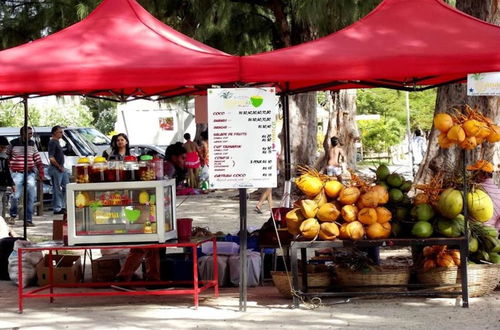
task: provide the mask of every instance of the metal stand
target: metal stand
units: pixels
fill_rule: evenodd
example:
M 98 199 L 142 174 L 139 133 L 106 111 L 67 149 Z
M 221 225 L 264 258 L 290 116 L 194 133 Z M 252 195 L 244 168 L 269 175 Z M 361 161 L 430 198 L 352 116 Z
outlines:
M 239 311 L 246 312 L 247 302 L 247 278 L 248 274 L 247 251 L 247 189 L 241 188 L 239 190 L 240 212 L 240 231 L 239 235 L 240 241 L 240 268 L 239 297 Z
M 298 295 L 293 294 L 293 303 L 295 307 L 299 306 L 302 297 L 350 297 L 375 295 L 380 296 L 384 295 L 413 296 L 424 296 L 429 297 L 442 296 L 446 295 L 452 297 L 462 296 L 462 306 L 468 308 L 467 277 L 462 277 L 461 290 L 452 292 L 420 291 L 403 291 L 396 290 L 389 292 L 378 292 L 362 291 L 369 286 L 359 286 L 355 292 L 324 292 L 308 293 L 307 262 L 307 249 L 315 249 L 353 247 L 360 248 L 364 247 L 411 246 L 444 245 L 456 245 L 460 246 L 462 262 L 460 267 L 462 274 L 466 274 L 467 268 L 467 263 L 463 261 L 466 256 L 462 251 L 466 251 L 468 243 L 465 237 L 458 238 L 439 238 L 417 239 L 400 239 L 345 241 L 340 240 L 330 241 L 295 241 L 290 247 L 291 268 L 293 288 Z M 297 256 L 298 250 L 301 250 L 302 289 L 299 291 L 299 265 Z M 424 288 L 430 286 L 419 284 L 409 284 L 403 286 L 410 288 Z M 397 288 L 402 286 L 391 286 L 387 286 Z
M 284 146 L 284 166 L 285 178 L 284 195 L 287 199 L 284 206 L 289 208 L 291 204 L 290 202 L 291 182 L 291 156 L 290 133 L 290 125 L 289 102 L 289 94 L 282 94 L 281 98 L 283 109 L 283 120 Z M 288 83 L 287 86 L 288 89 Z
M 29 143 L 28 134 L 28 101 L 27 97 L 23 97 L 24 113 L 24 124 L 23 128 L 24 132 L 24 156 L 23 179 L 23 208 L 24 212 L 23 221 L 23 237 L 25 241 L 27 238 L 27 203 L 28 199 L 27 195 L 28 163 L 27 156 L 28 158 L 28 147 Z M 22 134 L 21 137 L 22 139 Z

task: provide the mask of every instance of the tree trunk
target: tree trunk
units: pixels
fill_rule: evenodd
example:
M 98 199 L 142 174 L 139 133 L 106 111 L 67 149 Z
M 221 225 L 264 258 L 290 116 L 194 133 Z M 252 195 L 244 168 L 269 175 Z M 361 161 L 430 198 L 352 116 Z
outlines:
M 480 112 L 489 117 L 495 122 L 498 122 L 500 118 L 500 97 L 480 97 L 476 96 L 468 97 L 466 92 L 467 84 L 453 84 L 438 88 L 435 113 L 446 112 L 455 107 L 459 107 L 467 104 L 474 108 L 479 108 Z M 415 178 L 415 182 L 429 182 L 431 177 L 441 170 L 447 167 L 455 167 L 461 160 L 460 153 L 461 149 L 457 147 L 446 149 L 441 149 L 437 144 L 438 131 L 434 129 L 430 133 L 427 153 L 419 169 Z M 494 24 L 500 24 L 500 14 L 497 0 L 456 0 L 457 8 L 471 15 Z M 468 163 L 471 163 L 478 159 L 485 159 L 493 162 L 496 169 L 500 163 L 500 146 L 496 144 L 483 143 L 483 145 L 468 153 Z
M 316 159 L 317 131 L 316 92 L 302 94 L 289 96 L 290 130 L 290 142 L 291 154 L 292 176 L 296 165 L 313 165 Z M 285 145 L 284 136 L 284 126 L 280 135 L 281 145 L 281 155 L 284 155 L 284 149 Z
M 346 162 L 349 168 L 356 168 L 356 148 L 355 144 L 359 139 L 359 132 L 355 118 L 356 112 L 356 100 L 357 92 L 353 88 L 352 90 L 346 90 L 327 92 L 327 99 L 329 118 L 324 143 L 323 141 L 324 152 L 317 164 L 317 168 L 324 168 L 328 160 L 328 154 L 331 147 L 330 139 L 334 136 L 338 137 L 343 148 L 346 154 Z

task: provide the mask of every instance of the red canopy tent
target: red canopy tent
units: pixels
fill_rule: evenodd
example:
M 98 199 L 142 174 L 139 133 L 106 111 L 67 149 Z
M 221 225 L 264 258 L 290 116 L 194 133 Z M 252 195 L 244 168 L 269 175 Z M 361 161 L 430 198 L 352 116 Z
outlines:
M 347 28 L 320 39 L 292 47 L 245 57 L 242 58 L 241 79 L 246 82 L 262 82 L 277 83 L 285 93 L 296 93 L 314 90 L 371 87 L 383 87 L 412 90 L 417 85 L 433 86 L 464 80 L 467 73 L 500 71 L 500 27 L 481 21 L 455 9 L 440 0 L 385 0 L 367 16 Z
M 120 96 L 123 101 L 127 96 L 140 97 L 155 95 L 161 95 L 167 97 L 195 92 L 213 84 L 223 84 L 237 81 L 239 76 L 239 58 L 227 54 L 207 46 L 184 35 L 167 26 L 152 16 L 134 0 L 105 0 L 85 19 L 61 31 L 44 38 L 0 52 L 0 95 L 21 95 L 36 94 L 41 95 L 58 94 L 103 95 Z

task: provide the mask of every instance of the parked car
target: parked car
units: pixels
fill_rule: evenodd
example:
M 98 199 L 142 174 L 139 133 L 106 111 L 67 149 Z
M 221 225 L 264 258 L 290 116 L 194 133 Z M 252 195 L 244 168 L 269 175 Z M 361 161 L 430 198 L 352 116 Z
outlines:
M 158 157 L 163 159 L 165 155 L 166 146 L 161 146 L 146 144 L 141 144 L 137 145 L 132 145 L 130 146 L 131 154 L 138 157 L 142 155 L 146 155 L 158 156 Z
M 65 154 L 65 168 L 71 171 L 73 165 L 76 164 L 80 157 L 92 157 L 99 154 L 109 146 L 110 140 L 103 134 L 94 128 L 76 127 L 69 127 L 64 129 L 62 138 L 60 142 Z M 33 138 L 40 153 L 45 169 L 44 195 L 51 195 L 52 191 L 50 184 L 50 177 L 48 174 L 48 167 L 50 163 L 48 155 L 48 143 L 51 138 L 51 127 L 33 127 Z M 9 142 L 15 138 L 19 137 L 20 127 L 4 127 L 0 129 L 0 136 L 5 136 Z

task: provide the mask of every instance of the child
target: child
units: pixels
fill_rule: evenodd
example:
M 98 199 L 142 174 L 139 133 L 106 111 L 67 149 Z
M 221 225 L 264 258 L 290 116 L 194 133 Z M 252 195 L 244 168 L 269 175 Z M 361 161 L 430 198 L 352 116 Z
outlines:
M 12 191 L 15 191 L 15 186 L 11 176 L 10 170 L 9 169 L 8 158 L 6 154 L 6 149 L 9 144 L 8 140 L 4 137 L 0 135 L 0 215 L 4 218 L 4 212 L 7 208 L 7 196 L 6 192 L 8 187 L 11 187 Z M 11 223 L 11 220 L 8 221 Z

